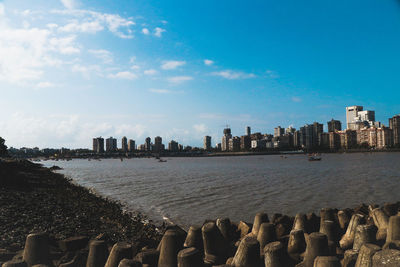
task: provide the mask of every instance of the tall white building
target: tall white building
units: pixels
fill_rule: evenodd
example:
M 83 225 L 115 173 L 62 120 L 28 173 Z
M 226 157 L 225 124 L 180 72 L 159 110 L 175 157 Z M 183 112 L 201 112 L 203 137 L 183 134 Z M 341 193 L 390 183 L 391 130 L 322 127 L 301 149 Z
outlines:
M 376 126 L 375 119 L 375 111 L 365 110 L 364 111 L 362 106 L 349 106 L 351 107 L 346 107 L 346 115 L 347 129 L 355 130 L 359 130 L 365 127 Z

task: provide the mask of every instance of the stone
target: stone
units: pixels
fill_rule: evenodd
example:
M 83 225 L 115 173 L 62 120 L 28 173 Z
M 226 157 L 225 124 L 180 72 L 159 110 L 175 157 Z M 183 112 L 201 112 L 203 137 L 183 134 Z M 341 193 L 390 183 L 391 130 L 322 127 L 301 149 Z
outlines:
M 364 218 L 364 216 L 360 214 L 353 214 L 353 215 L 347 228 L 346 232 L 343 236 L 339 242 L 341 248 L 344 249 L 348 249 L 352 247 L 353 245 L 355 235 L 357 226 L 363 222 Z
M 359 252 L 355 266 L 356 267 L 372 267 L 372 258 L 375 253 L 381 249 L 379 246 L 372 244 L 367 243 L 362 246 Z
M 190 247 L 179 251 L 178 256 L 178 267 L 201 267 L 203 266 L 203 262 L 202 255 L 200 251 L 193 247 Z
M 89 251 L 86 263 L 86 267 L 104 267 L 105 264 L 109 255 L 109 254 L 106 242 L 103 240 L 92 240 L 89 245 Z
M 119 242 L 113 245 L 110 253 L 105 265 L 105 267 L 118 267 L 119 262 L 123 259 L 126 258 L 131 259 L 132 257 L 132 248 L 131 244 L 124 242 Z
M 161 241 L 160 244 L 160 253 L 158 263 L 158 267 L 176 267 L 177 265 L 177 257 L 178 253 L 183 247 L 184 240 L 182 239 L 182 235 L 175 230 L 167 230 L 163 236 Z
M 262 223 L 260 227 L 258 232 L 257 239 L 260 245 L 260 254 L 263 255 L 265 245 L 266 245 L 269 243 L 277 240 L 275 229 L 275 226 L 271 223 Z
M 265 213 L 257 213 L 254 219 L 253 228 L 252 226 L 252 231 L 251 233 L 256 237 L 257 237 L 259 229 L 262 223 L 268 223 L 269 221 L 268 215 Z
M 372 260 L 372 267 L 396 267 L 400 266 L 400 251 L 398 250 L 390 249 L 386 249 L 377 252 L 373 255 Z
M 313 267 L 341 267 L 341 265 L 339 259 L 335 256 L 317 256 L 314 261 L 314 263 Z
M 256 267 L 261 266 L 260 253 L 260 246 L 256 238 L 252 236 L 246 236 L 246 237 L 242 239 L 234 257 L 231 265 L 235 267 Z
M 49 243 L 48 235 L 45 233 L 32 233 L 27 236 L 24 249 L 23 256 L 24 261 L 30 266 L 37 264 L 50 264 Z

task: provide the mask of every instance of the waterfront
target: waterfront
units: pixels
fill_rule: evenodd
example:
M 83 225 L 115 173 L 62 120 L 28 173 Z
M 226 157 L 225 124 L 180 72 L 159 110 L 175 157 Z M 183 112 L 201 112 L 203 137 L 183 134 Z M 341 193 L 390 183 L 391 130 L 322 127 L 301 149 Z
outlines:
M 290 155 L 286 158 L 276 155 L 236 157 L 201 158 L 164 158 L 168 161 L 162 164 L 153 158 L 131 159 L 121 161 L 117 158 L 98 161 L 76 160 L 68 161 L 44 162 L 45 166 L 57 165 L 65 169 L 60 172 L 83 186 L 92 188 L 99 193 L 120 201 L 129 209 L 142 211 L 155 221 L 166 218 L 185 227 L 194 224 L 200 224 L 206 219 L 214 219 L 220 217 L 228 217 L 235 221 L 243 220 L 251 221 L 257 212 L 263 211 L 269 214 L 278 213 L 293 215 L 299 212 L 315 212 L 324 207 L 347 208 L 363 203 L 378 203 L 398 201 L 400 170 L 400 153 L 355 153 L 353 154 L 323 154 L 322 162 L 309 162 L 304 155 Z

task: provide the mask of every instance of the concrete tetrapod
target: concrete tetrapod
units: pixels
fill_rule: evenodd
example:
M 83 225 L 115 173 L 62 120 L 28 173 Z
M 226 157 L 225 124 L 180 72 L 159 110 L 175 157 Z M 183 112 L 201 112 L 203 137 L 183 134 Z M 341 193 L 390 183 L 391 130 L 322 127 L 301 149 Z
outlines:
M 22 260 L 11 260 L 13 261 L 8 261 L 2 264 L 2 267 L 26 267 L 28 266 L 26 262 Z
M 255 237 L 251 236 L 246 236 L 246 237 L 241 240 L 241 241 L 234 257 L 231 265 L 235 267 L 256 267 L 261 266 L 260 253 L 260 247 L 259 243 Z
M 342 261 L 342 267 L 354 267 L 356 263 L 358 255 L 358 251 L 355 251 L 351 249 L 345 251 L 343 260 Z
M 142 267 L 142 264 L 139 262 L 135 260 L 131 259 L 122 259 L 119 264 L 118 267 Z
M 139 252 L 135 257 L 135 259 L 142 263 L 143 267 L 146 265 L 147 265 L 150 267 L 156 267 L 158 263 L 159 255 L 159 251 L 158 251 L 155 249 L 146 249 L 146 250 Z
M 331 208 L 324 208 L 320 210 L 320 225 L 325 221 L 335 221 L 335 211 Z
M 372 267 L 379 267 L 383 266 L 388 267 L 396 267 L 400 266 L 400 252 L 399 250 L 391 249 L 385 249 L 375 253 L 372 258 Z
M 264 251 L 264 263 L 265 267 L 284 267 L 286 266 L 286 262 L 285 255 L 286 257 L 285 248 L 283 244 L 283 243 L 279 241 L 275 241 L 270 243 L 265 246 Z M 302 230 L 297 230 L 300 231 Z
M 299 229 L 295 230 L 292 230 L 290 233 L 288 243 L 288 253 L 293 254 L 299 254 L 304 252 L 306 248 L 306 243 L 303 230 Z
M 339 224 L 341 230 L 344 231 L 346 230 L 350 221 L 350 217 L 348 215 L 346 211 L 340 210 L 337 215 L 338 216 L 338 220 Z
M 391 216 L 389 219 L 387 234 L 386 243 L 388 243 L 395 240 L 400 240 L 400 216 L 396 215 L 397 216 Z
M 37 264 L 50 264 L 49 245 L 48 235 L 45 233 L 32 233 L 27 236 L 25 245 L 23 253 L 23 260 L 30 266 Z
M 229 242 L 232 240 L 232 227 L 231 222 L 229 218 L 226 218 L 222 219 L 218 219 L 216 220 L 216 224 L 224 238 Z
M 306 232 L 306 223 L 307 219 L 305 214 L 299 213 L 297 214 L 296 214 L 293 225 L 292 230 L 303 230 L 303 232 Z
M 269 222 L 269 219 L 267 214 L 265 213 L 257 213 L 254 219 L 254 221 L 251 234 L 257 237 L 259 229 L 262 223 Z
M 372 225 L 358 225 L 356 229 L 356 232 L 353 245 L 353 250 L 355 251 L 359 251 L 362 245 L 368 243 L 376 243 L 376 227 Z
M 319 233 L 320 232 L 326 235 L 327 235 L 328 241 L 332 241 L 335 243 L 338 241 L 336 223 L 335 225 L 334 221 L 328 220 L 324 220 L 326 221 L 321 221 Z
M 94 240 L 89 243 L 89 251 L 86 264 L 86 267 L 104 267 L 105 264 L 107 260 L 109 254 L 106 242 L 103 240 Z
M 362 246 L 359 252 L 355 266 L 356 267 L 371 267 L 372 265 L 372 256 L 378 251 L 382 249 L 378 246 L 373 244 L 367 243 Z
M 341 267 L 341 265 L 339 259 L 335 256 L 319 256 L 315 258 L 313 267 Z
M 194 247 L 190 247 L 179 251 L 178 256 L 178 267 L 202 267 L 204 266 L 201 252 L 195 248 Z
M 129 243 L 123 242 L 119 242 L 113 245 L 110 253 L 105 265 L 105 267 L 118 267 L 120 261 L 125 258 L 130 259 L 132 258 L 132 247 Z
M 374 223 L 378 229 L 377 233 L 376 234 L 376 239 L 379 241 L 384 241 L 386 240 L 387 232 L 389 217 L 384 213 L 382 209 L 378 208 L 376 208 L 370 211 L 370 216 L 373 219 Z
M 160 248 L 159 252 L 160 252 L 158 263 L 158 267 L 176 267 L 177 265 L 177 257 L 178 253 L 183 247 L 183 243 L 182 236 L 175 230 L 167 230 L 163 236 L 161 241 L 160 244 Z
M 311 233 L 308 237 L 306 249 L 302 266 L 309 267 L 313 267 L 313 265 L 314 261 L 317 256 L 329 256 L 328 240 L 326 235 L 322 233 L 316 232 L 312 233 Z
M 343 236 L 339 242 L 341 248 L 346 250 L 347 249 L 351 248 L 353 244 L 356 230 L 357 226 L 361 223 L 364 218 L 364 216 L 360 214 L 353 214 L 353 215 L 347 228 L 346 232 Z
M 228 256 L 228 245 L 225 239 L 222 235 L 220 231 L 214 222 L 209 222 L 204 224 L 202 228 L 202 232 L 205 258 L 204 259 L 205 262 L 211 264 L 224 264 Z
M 264 256 L 263 255 L 265 245 L 266 245 L 271 242 L 276 241 L 276 237 L 275 226 L 271 223 L 262 223 L 260 227 L 258 232 L 257 239 L 260 245 L 260 255 Z
M 202 232 L 201 227 L 195 226 L 190 226 L 186 239 L 184 243 L 184 247 L 194 247 L 200 251 L 201 252 L 203 252 L 204 248 L 203 243 Z

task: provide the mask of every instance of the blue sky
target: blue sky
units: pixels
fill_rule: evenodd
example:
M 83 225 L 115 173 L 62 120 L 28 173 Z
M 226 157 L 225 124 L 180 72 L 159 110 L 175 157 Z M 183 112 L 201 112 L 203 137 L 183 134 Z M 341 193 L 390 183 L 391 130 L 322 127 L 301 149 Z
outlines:
M 162 135 L 164 144 L 173 139 L 185 145 L 201 145 L 203 135 L 212 135 L 214 144 L 219 141 L 224 125 L 230 125 L 234 135 L 242 135 L 247 124 L 255 131 L 271 133 L 276 126 L 299 126 L 316 121 L 326 124 L 332 117 L 345 123 L 345 106 L 361 105 L 376 112 L 376 118 L 387 125 L 388 118 L 400 112 L 400 2 L 395 0 L 381 1 L 376 0 L 332 1 L 261 0 L 257 1 L 155 1 L 151 0 L 97 1 L 70 0 L 50 1 L 37 0 L 33 1 L 6 0 L 0 2 L 0 135 L 6 139 L 8 146 L 71 147 L 90 147 L 92 136 L 129 137 L 142 144 L 146 136 Z

